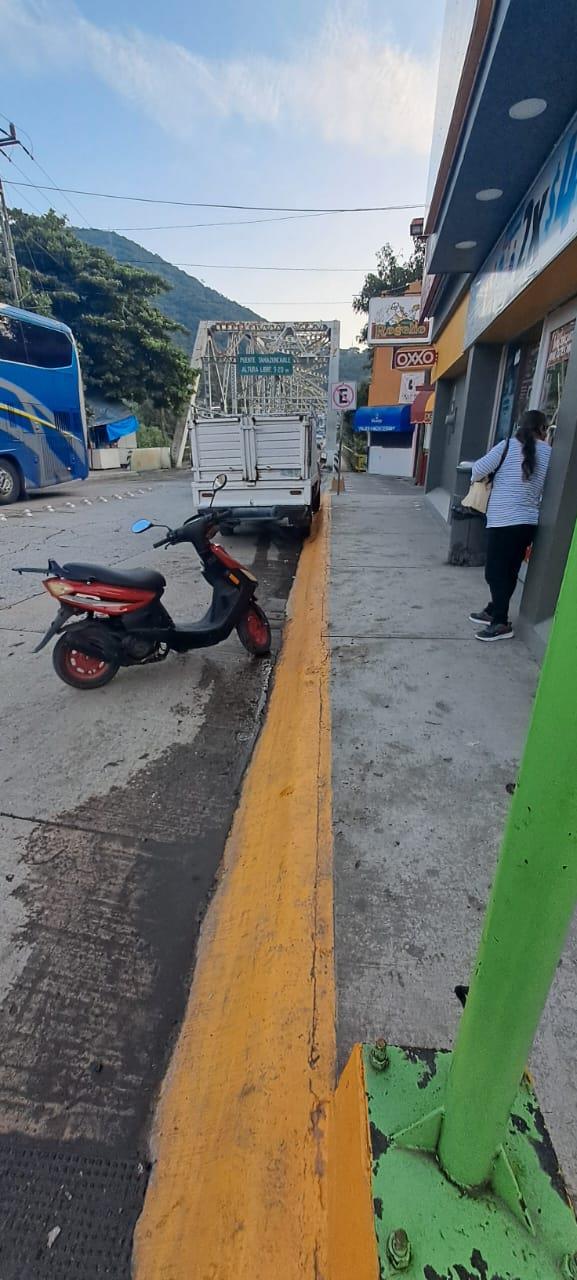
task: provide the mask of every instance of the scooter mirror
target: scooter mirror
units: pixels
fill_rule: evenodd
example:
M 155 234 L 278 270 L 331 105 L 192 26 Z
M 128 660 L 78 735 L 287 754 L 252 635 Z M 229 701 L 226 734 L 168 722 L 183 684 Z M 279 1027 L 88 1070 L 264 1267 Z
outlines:
M 140 533 L 153 527 L 153 525 L 151 521 L 147 519 L 140 519 L 133 523 L 131 527 L 132 532 L 136 534 Z
M 227 477 L 226 473 L 218 473 L 213 482 L 213 490 L 215 493 L 222 489 L 226 486 L 227 482 Z

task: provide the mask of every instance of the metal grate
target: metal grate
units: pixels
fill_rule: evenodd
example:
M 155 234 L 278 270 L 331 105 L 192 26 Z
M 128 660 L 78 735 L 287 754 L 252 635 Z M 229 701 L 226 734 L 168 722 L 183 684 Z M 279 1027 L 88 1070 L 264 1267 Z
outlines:
M 150 1167 L 138 1159 L 122 1159 L 75 1144 L 54 1143 L 3 1135 L 0 1140 L 0 1280 L 84 1280 L 107 1277 L 111 1280 L 129 1280 L 134 1228 L 142 1207 Z

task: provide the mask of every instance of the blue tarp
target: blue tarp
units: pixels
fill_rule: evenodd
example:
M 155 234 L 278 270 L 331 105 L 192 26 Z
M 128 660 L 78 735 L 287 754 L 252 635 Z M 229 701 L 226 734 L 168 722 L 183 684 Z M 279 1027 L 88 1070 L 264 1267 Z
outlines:
M 367 432 L 408 432 L 412 431 L 411 420 L 411 405 L 392 405 L 390 406 L 376 406 L 359 408 L 355 414 L 353 422 L 353 430 Z
M 102 424 L 99 429 L 105 431 L 107 439 L 111 443 L 129 434 L 136 433 L 139 429 L 139 420 L 134 416 L 130 416 L 110 423 Z

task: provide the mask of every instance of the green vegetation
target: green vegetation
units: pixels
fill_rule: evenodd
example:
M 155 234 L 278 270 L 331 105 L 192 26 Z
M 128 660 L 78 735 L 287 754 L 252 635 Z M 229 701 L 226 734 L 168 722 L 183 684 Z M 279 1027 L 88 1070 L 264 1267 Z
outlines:
M 360 385 L 370 377 L 370 357 L 369 352 L 366 348 L 362 349 L 355 347 L 340 350 L 339 365 L 339 377 L 345 381 L 356 381 Z
M 104 250 L 119 262 L 144 268 L 163 280 L 162 290 L 155 300 L 155 305 L 171 320 L 182 327 L 173 334 L 173 339 L 187 354 L 191 354 L 199 320 L 249 320 L 257 318 L 256 313 L 225 297 L 218 292 L 205 286 L 197 279 L 137 243 L 114 232 L 95 229 L 74 228 L 74 234 L 84 243 Z
M 367 273 L 361 292 L 353 299 L 353 308 L 360 314 L 368 314 L 370 299 L 376 296 L 402 294 L 409 284 L 422 280 L 424 264 L 424 241 L 416 241 L 413 253 L 406 259 L 401 259 L 396 256 L 390 244 L 386 243 L 378 253 L 376 272 Z M 367 325 L 365 324 L 359 336 L 360 342 L 365 342 L 367 335 Z
M 40 218 L 12 209 L 11 222 L 16 254 L 21 268 L 24 308 L 56 317 L 71 327 L 79 346 L 86 391 L 137 409 L 148 404 L 154 416 L 179 414 L 187 400 L 192 376 L 186 356 L 173 344 L 178 328 L 155 305 L 158 295 L 168 286 L 154 273 L 120 264 L 108 252 L 82 243 L 63 219 L 52 211 Z M 0 276 L 0 299 L 9 300 L 6 279 Z

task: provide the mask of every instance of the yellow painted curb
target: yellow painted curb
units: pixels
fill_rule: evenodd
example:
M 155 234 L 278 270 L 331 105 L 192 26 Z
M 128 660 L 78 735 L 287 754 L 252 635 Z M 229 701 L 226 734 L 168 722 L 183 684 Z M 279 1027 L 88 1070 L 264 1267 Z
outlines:
M 203 928 L 189 1005 L 159 1105 L 154 1140 L 156 1162 L 136 1236 L 134 1276 L 141 1280 L 327 1280 L 327 1109 L 334 1082 L 335 1008 L 333 953 L 329 658 L 325 635 L 330 508 L 325 500 L 314 534 L 303 548 L 290 602 L 290 615 L 266 719 L 247 777 L 226 849 L 220 883 Z
M 379 1269 L 372 1197 L 371 1168 L 371 1154 L 363 1063 L 361 1045 L 355 1045 L 338 1084 L 331 1111 L 329 1153 L 329 1280 L 377 1280 Z

